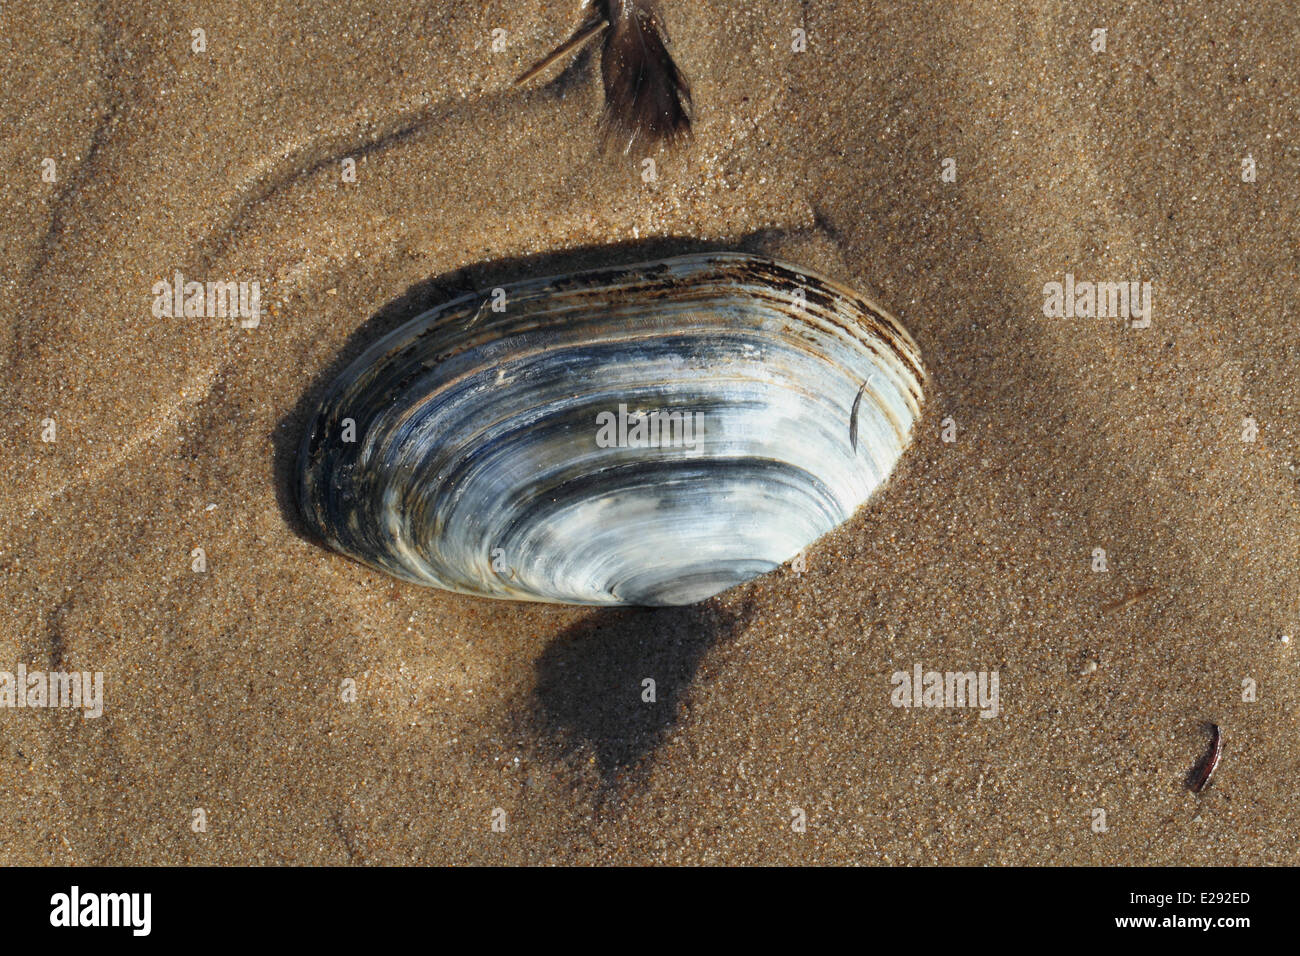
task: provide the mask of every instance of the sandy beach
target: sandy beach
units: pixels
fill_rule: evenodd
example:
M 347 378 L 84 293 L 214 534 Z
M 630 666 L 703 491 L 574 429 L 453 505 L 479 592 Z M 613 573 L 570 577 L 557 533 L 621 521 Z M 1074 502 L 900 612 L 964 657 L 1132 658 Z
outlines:
M 0 706 L 0 860 L 7 864 L 1300 864 L 1300 226 L 1300 9 L 1287 0 L 1193 2 L 661 2 L 675 57 L 694 89 L 694 138 L 655 157 L 656 178 L 645 182 L 643 158 L 600 149 L 600 57 L 590 49 L 522 87 L 512 80 L 575 29 L 581 0 L 297 4 L 283 0 L 47 4 L 13 0 L 0 7 L 0 322 L 0 574 L 7 613 L 0 631 L 0 671 L 102 673 L 102 715 L 75 708 Z M 891 481 L 853 519 L 809 549 L 803 570 L 786 567 L 691 608 L 610 610 L 482 600 L 409 585 L 331 552 L 305 534 L 290 484 L 304 424 L 338 370 L 382 334 L 446 299 L 507 280 L 715 248 L 796 261 L 867 293 L 907 325 L 929 369 L 925 413 Z M 891 676 L 921 670 L 998 673 L 999 709 L 895 707 Z M 259 317 L 157 315 L 155 285 L 185 280 L 260 283 Z M 1149 318 L 1044 314 L 1049 285 L 1149 282 Z M 1187 781 L 1211 744 L 1210 724 L 1223 733 L 1221 762 L 1200 794 Z M 653 707 L 640 698 L 645 676 L 659 686 Z

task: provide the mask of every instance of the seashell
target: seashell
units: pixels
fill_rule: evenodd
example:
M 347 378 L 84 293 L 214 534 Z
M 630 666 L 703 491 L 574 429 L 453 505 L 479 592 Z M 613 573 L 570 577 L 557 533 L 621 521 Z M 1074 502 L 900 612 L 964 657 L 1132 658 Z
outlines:
M 373 344 L 334 383 L 303 439 L 298 464 L 298 498 L 306 523 L 322 540 L 343 554 L 412 582 L 485 597 L 592 605 L 674 605 L 694 603 L 781 565 L 852 515 L 890 475 L 920 413 L 924 372 L 915 344 L 897 321 L 863 297 L 808 270 L 750 254 L 710 253 L 519 282 L 487 296 L 468 295 L 426 312 Z

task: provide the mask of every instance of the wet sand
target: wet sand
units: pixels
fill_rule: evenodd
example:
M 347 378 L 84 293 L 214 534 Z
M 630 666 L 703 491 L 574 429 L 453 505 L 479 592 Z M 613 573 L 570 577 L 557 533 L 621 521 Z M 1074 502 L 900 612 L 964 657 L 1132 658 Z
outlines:
M 284 2 L 41 4 L 24 0 L 1 7 L 0 266 L 0 569 L 8 614 L 0 635 L 0 669 L 102 671 L 105 713 L 0 708 L 0 859 L 7 863 L 1298 863 L 1300 819 L 1300 338 L 1295 291 L 1300 263 L 1300 14 L 1290 2 L 1120 3 L 663 3 L 677 59 L 693 82 L 697 126 L 689 148 L 657 156 L 658 181 L 643 183 L 641 160 L 598 151 L 599 63 L 589 52 L 520 90 L 511 80 L 577 26 L 579 2 L 300 4 Z M 805 570 L 783 569 L 694 608 L 607 610 L 487 602 L 406 585 L 324 550 L 301 533 L 287 482 L 306 413 L 335 369 L 383 331 L 445 299 L 500 279 L 702 248 L 736 248 L 789 258 L 856 286 L 899 316 L 919 343 L 931 376 L 925 418 L 891 483 L 848 524 L 810 549 Z M 155 317 L 153 285 L 178 273 L 195 280 L 260 281 L 264 311 L 255 329 L 225 317 Z M 891 706 L 891 674 L 923 669 L 999 672 L 1000 713 Z M 1044 286 L 1065 278 L 1153 284 L 1150 328 L 1111 318 L 1045 318 Z M 1204 793 L 1189 792 L 1187 776 L 1209 747 L 1209 722 L 1224 730 L 1223 760 Z M 657 679 L 657 703 L 640 700 L 645 676 Z

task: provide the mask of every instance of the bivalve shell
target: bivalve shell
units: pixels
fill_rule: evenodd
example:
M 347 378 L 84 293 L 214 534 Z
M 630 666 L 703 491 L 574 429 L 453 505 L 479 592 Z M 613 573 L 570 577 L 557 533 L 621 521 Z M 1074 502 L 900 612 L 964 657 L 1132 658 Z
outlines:
M 920 412 L 924 374 L 916 346 L 898 322 L 865 298 L 806 269 L 747 254 L 715 252 L 520 282 L 488 294 L 465 296 L 425 313 L 376 342 L 336 380 L 305 435 L 298 463 L 299 507 L 312 530 L 337 551 L 408 581 L 485 597 L 595 605 L 673 605 L 693 603 L 779 566 L 851 516 L 892 473 Z

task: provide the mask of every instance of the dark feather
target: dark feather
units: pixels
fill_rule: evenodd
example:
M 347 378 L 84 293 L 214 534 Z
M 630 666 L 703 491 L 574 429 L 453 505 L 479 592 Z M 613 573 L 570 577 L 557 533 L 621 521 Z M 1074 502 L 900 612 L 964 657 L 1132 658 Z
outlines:
M 652 147 L 662 141 L 673 144 L 690 136 L 691 128 L 689 84 L 668 52 L 666 35 L 654 0 L 594 0 L 596 11 L 571 37 L 514 81 L 522 85 L 558 60 L 573 52 L 603 30 L 602 73 L 606 100 L 601 125 L 607 144 L 622 145 L 626 153 L 639 146 Z
M 606 101 L 601 125 L 609 142 L 624 146 L 625 153 L 638 146 L 653 146 L 661 141 L 672 144 L 689 137 L 691 128 L 689 85 L 669 53 L 661 20 L 653 0 L 604 0 L 610 26 L 605 36 L 602 58 L 602 72 Z

